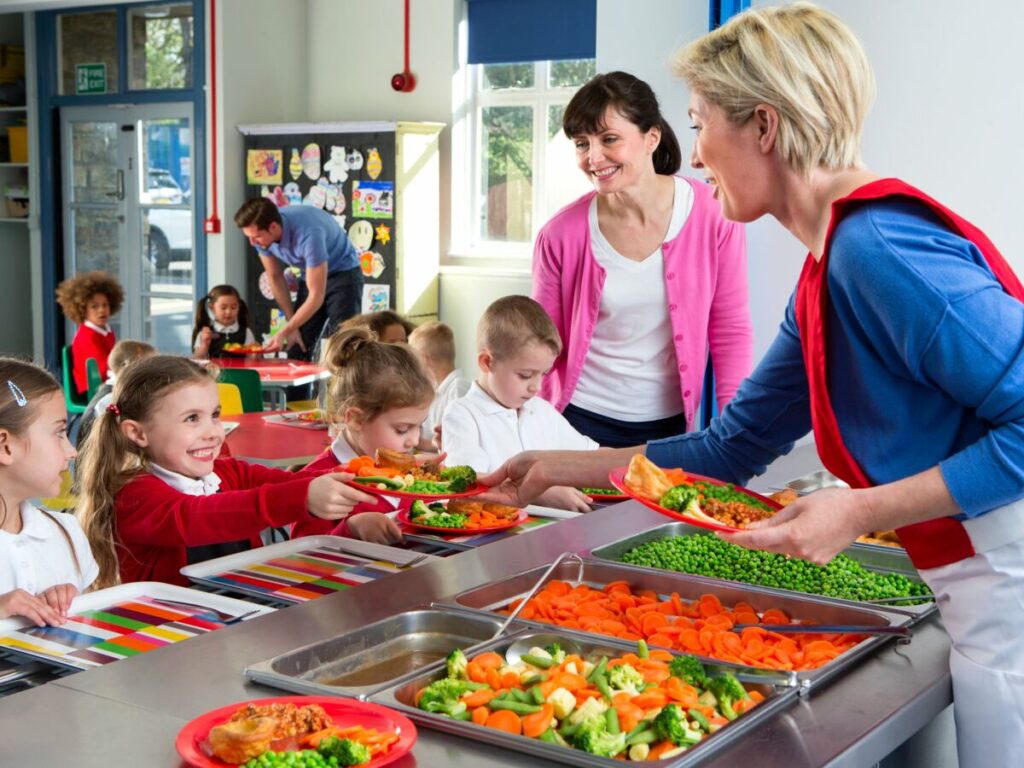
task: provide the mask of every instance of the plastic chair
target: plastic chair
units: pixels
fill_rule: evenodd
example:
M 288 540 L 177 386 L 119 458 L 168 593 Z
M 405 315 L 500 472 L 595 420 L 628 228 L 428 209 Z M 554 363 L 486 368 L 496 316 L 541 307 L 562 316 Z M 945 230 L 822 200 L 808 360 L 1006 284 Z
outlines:
M 90 398 L 85 394 L 78 394 L 74 386 L 71 353 L 71 347 L 70 345 L 62 347 L 62 383 L 66 408 L 69 414 L 83 414 Z
M 243 409 L 241 393 L 237 385 L 224 383 L 217 384 L 222 417 L 241 414 L 245 412 Z
M 76 508 L 78 500 L 76 496 L 70 492 L 73 484 L 73 479 L 71 473 L 66 470 L 61 473 L 62 482 L 58 496 L 40 500 L 43 506 L 48 509 L 54 511 L 59 511 Z
M 242 405 L 246 413 L 263 411 L 263 391 L 259 373 L 255 370 L 243 369 L 222 369 L 218 377 L 219 382 L 236 385 L 240 392 Z
M 100 374 L 98 362 L 95 358 L 90 358 L 86 360 L 87 383 L 87 402 L 91 401 L 100 387 L 103 385 L 103 380 Z

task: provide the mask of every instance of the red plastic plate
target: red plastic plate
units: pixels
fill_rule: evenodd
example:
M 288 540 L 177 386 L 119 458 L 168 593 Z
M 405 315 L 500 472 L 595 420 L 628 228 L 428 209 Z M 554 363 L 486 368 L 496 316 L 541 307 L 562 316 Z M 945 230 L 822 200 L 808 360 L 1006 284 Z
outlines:
M 601 494 L 587 494 L 587 491 L 583 488 L 579 488 L 579 490 L 593 499 L 595 503 L 612 502 L 618 502 L 627 500 L 631 497 L 623 493 Z
M 473 528 L 448 528 L 431 526 L 415 522 L 410 519 L 410 509 L 403 509 L 398 514 L 396 519 L 399 523 L 422 530 L 441 533 L 464 535 L 469 534 L 479 534 L 505 530 L 521 524 L 529 517 L 525 509 L 520 509 L 517 518 L 508 522 L 493 526 Z
M 375 768 L 389 764 L 409 752 L 417 739 L 417 732 L 413 723 L 400 713 L 377 704 L 339 697 L 305 696 L 289 696 L 245 701 L 213 710 L 192 720 L 183 727 L 176 739 L 175 746 L 180 756 L 190 765 L 199 768 L 231 768 L 230 764 L 223 762 L 209 753 L 207 738 L 211 728 L 229 720 L 232 714 L 247 704 L 261 705 L 293 703 L 300 707 L 312 704 L 320 705 L 333 720 L 335 725 L 342 727 L 360 726 L 375 729 L 380 732 L 397 732 L 400 737 L 387 753 L 378 757 L 366 764 L 367 768 Z
M 695 526 L 713 530 L 729 532 L 737 532 L 741 529 L 719 523 L 709 516 L 698 517 L 670 510 L 657 503 L 641 497 L 628 489 L 623 481 L 628 467 L 619 467 L 609 472 L 609 480 L 614 487 L 642 504 L 655 511 L 672 518 Z M 779 504 L 766 497 L 744 488 L 735 485 L 737 491 L 766 504 L 776 511 L 782 508 Z M 692 480 L 697 480 L 716 485 L 727 485 L 728 483 L 709 477 L 693 473 L 687 472 L 687 477 Z

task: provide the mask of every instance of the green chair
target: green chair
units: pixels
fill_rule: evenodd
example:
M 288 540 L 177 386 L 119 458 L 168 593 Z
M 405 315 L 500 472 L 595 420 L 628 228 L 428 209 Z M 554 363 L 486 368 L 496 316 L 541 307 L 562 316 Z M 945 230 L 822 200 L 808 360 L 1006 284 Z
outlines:
M 83 414 L 89 401 L 87 394 L 78 394 L 74 385 L 71 355 L 71 346 L 63 346 L 62 353 L 62 384 L 64 393 L 66 408 L 69 414 Z
M 256 370 L 242 369 L 222 369 L 218 378 L 218 382 L 232 384 L 238 387 L 241 396 L 244 413 L 263 411 L 263 392 L 259 374 Z
M 103 380 L 100 374 L 98 362 L 95 358 L 88 358 L 86 362 L 87 379 L 88 383 L 87 392 L 87 402 L 90 402 L 98 390 L 103 384 Z

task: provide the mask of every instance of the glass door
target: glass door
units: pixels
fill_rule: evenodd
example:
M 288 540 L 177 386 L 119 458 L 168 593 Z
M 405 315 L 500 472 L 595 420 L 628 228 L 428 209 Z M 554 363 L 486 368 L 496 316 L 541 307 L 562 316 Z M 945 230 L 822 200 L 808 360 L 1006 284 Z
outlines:
M 194 294 L 194 214 L 192 194 L 192 119 L 190 103 L 97 107 L 73 107 L 61 109 L 65 274 L 100 269 L 116 275 L 125 289 L 126 304 L 112 321 L 118 337 L 145 340 L 167 353 L 189 352 Z

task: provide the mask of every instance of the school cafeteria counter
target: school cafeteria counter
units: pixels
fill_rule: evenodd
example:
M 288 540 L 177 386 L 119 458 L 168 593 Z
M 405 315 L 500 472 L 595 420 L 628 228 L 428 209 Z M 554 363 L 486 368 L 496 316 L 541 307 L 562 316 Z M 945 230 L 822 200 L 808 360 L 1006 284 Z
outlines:
M 97 669 L 67 677 L 41 687 L 0 699 L 0 721 L 4 737 L 0 745 L 0 764 L 7 766 L 180 766 L 174 747 L 176 733 L 188 720 L 211 709 L 252 698 L 279 695 L 275 690 L 245 682 L 242 668 L 298 646 L 349 630 L 479 584 L 548 563 L 565 550 L 584 551 L 663 522 L 664 518 L 632 501 L 548 527 L 543 535 L 518 536 L 311 602 Z M 942 714 L 952 700 L 947 660 L 950 643 L 935 616 L 917 625 L 912 643 L 897 650 L 891 643 L 827 687 L 803 699 L 707 762 L 711 766 L 867 766 L 879 761 Z M 399 767 L 478 768 L 555 764 L 419 727 L 419 739 L 411 754 L 392 764 Z M 949 728 L 932 726 L 927 735 L 941 734 L 946 740 L 930 747 L 950 753 Z M 778 484 L 802 472 L 775 468 Z

